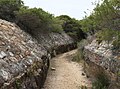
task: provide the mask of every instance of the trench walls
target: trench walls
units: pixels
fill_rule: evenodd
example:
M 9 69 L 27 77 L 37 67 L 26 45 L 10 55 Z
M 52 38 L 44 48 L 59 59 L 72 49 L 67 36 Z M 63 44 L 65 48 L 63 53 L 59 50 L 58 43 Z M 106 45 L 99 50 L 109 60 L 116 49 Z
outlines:
M 73 49 L 77 46 L 74 45 L 74 40 L 64 33 L 57 33 L 43 34 L 39 34 L 38 40 L 37 40 L 33 38 L 28 34 L 21 30 L 16 24 L 3 20 L 0 19 L 0 89 L 41 89 L 42 85 L 43 86 L 47 73 L 48 68 L 49 66 L 49 62 L 52 56 L 54 56 L 57 54 Z M 61 49 L 63 50 L 60 50 Z
M 108 78 L 109 85 L 108 89 L 120 89 L 120 63 L 119 54 L 118 52 L 115 54 L 112 49 L 112 45 L 110 43 L 109 45 L 105 42 L 103 42 L 99 44 L 98 43 L 96 40 L 93 40 L 91 44 L 88 44 L 88 45 L 84 47 L 84 56 L 85 60 L 84 58 L 85 64 L 85 72 L 86 72 L 88 76 L 92 77 L 92 79 L 95 79 L 98 75 L 103 74 L 104 74 L 105 77 Z

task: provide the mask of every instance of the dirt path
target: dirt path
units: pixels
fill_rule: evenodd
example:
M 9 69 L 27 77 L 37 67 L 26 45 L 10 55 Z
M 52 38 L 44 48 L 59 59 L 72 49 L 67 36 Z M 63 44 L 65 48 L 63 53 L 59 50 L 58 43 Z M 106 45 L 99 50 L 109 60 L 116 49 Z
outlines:
M 71 59 L 76 52 L 78 50 L 75 50 L 59 55 L 51 60 L 51 66 L 48 72 L 48 76 L 47 78 L 43 89 L 80 89 L 80 86 L 83 85 L 90 87 L 91 85 L 91 84 L 90 80 L 86 78 L 86 77 L 82 75 L 83 71 L 83 69 L 82 65 L 77 64 L 79 63 L 73 62 L 72 63 Z M 55 70 L 51 70 L 51 67 L 55 68 Z

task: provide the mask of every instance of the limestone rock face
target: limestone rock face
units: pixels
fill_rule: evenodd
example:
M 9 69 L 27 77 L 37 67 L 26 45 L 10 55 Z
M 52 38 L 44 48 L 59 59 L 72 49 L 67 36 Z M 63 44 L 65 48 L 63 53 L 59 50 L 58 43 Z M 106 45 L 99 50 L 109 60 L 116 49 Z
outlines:
M 56 49 L 61 46 L 66 46 L 64 45 L 68 46 L 70 44 L 74 44 L 74 40 L 69 36 L 65 33 L 64 32 L 62 33 L 55 33 L 43 34 L 39 34 L 41 35 L 37 36 L 37 39 L 39 43 L 40 44 L 46 48 L 47 51 L 48 49 L 51 53 L 52 50 L 50 49 Z M 68 47 L 64 48 L 67 49 L 67 48 Z M 59 49 L 59 51 L 60 51 L 60 50 Z
M 107 74 L 107 76 L 110 81 L 110 86 L 114 85 L 116 87 L 112 87 L 112 89 L 120 89 L 120 64 L 119 55 L 114 55 L 112 48 L 113 47 L 111 43 L 109 44 L 108 44 L 105 42 L 104 41 L 99 44 L 98 44 L 96 40 L 93 40 L 91 43 L 84 47 L 84 54 L 86 65 L 87 65 L 86 70 L 89 73 L 87 74 L 94 75 L 91 77 L 94 77 L 98 75 L 99 74 L 104 73 L 106 76 Z M 114 88 L 117 87 L 119 88 Z
M 61 45 L 66 45 L 71 44 L 74 42 L 73 39 L 72 39 L 64 33 L 60 34 L 56 33 L 51 33 L 47 35 L 40 34 L 39 41 L 39 42 L 37 41 L 28 34 L 21 30 L 16 24 L 5 21 L 0 19 L 0 89 L 40 89 L 42 86 L 45 80 L 47 72 L 47 70 L 49 66 L 49 60 L 50 56 L 48 59 L 47 54 L 48 48 L 54 48 L 55 46 L 57 47 Z
M 94 53 L 98 54 L 105 57 L 112 57 L 113 55 L 112 54 L 112 50 L 111 49 L 113 45 L 111 44 L 106 44 L 108 43 L 104 41 L 99 44 L 98 43 L 96 40 L 94 40 L 91 42 L 92 43 L 86 46 L 85 45 L 85 49 L 87 49 L 93 52 Z
M 47 52 L 44 47 L 39 44 L 38 43 L 38 42 L 29 35 L 23 31 L 16 25 L 14 24 L 0 19 L 0 87 L 7 83 L 8 83 L 13 80 L 17 77 L 24 73 L 25 73 L 30 66 L 36 62 L 39 61 L 41 64 L 42 66 L 42 60 L 41 58 L 43 54 L 44 56 Z

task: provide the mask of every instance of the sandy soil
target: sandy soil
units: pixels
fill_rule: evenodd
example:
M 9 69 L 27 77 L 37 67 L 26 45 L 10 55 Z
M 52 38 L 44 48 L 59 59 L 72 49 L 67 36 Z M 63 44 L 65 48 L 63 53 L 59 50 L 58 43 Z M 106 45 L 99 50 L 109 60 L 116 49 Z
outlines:
M 83 72 L 84 74 L 82 65 L 78 64 L 79 63 L 73 62 L 71 60 L 72 58 L 75 54 L 77 50 L 75 50 L 59 55 L 56 57 L 52 59 L 51 60 L 51 64 L 50 68 L 48 72 L 48 75 L 44 86 L 43 89 L 82 89 L 79 87 L 83 85 L 84 86 L 91 87 L 91 81 L 87 78 L 85 77 L 87 76 L 82 75 Z M 52 71 L 51 69 L 52 67 L 53 69 Z M 54 69 L 55 67 L 55 71 Z

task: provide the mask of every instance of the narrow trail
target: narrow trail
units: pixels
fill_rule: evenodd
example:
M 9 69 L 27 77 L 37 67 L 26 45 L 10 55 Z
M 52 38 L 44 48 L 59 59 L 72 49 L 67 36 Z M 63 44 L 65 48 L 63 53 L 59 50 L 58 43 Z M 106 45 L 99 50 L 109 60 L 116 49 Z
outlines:
M 75 54 L 77 50 L 75 50 L 59 55 L 51 60 L 51 64 L 50 69 L 49 69 L 47 78 L 44 86 L 43 89 L 80 89 L 80 86 L 84 85 L 83 86 L 91 87 L 91 83 L 89 79 L 82 75 L 83 71 L 83 69 L 82 65 L 79 64 L 75 62 L 72 62 L 71 60 Z M 55 70 L 51 70 L 51 67 L 55 68 Z

